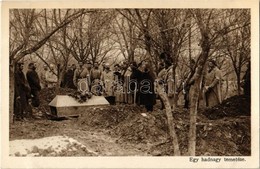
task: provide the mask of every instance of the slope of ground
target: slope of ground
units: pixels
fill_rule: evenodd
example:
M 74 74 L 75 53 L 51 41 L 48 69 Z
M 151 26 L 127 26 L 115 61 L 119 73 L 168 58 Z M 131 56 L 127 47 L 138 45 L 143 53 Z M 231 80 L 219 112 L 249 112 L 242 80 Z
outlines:
M 208 118 L 211 119 L 218 119 L 226 117 L 246 116 L 250 116 L 250 101 L 245 96 L 241 95 L 242 96 L 234 96 L 229 98 L 225 100 L 220 104 L 211 108 L 208 108 L 204 110 L 202 110 L 204 115 Z
M 169 156 L 173 155 L 173 147 L 169 138 L 167 122 L 165 111 L 157 108 L 152 113 L 146 113 L 142 107 L 130 105 L 118 105 L 98 107 L 88 107 L 83 115 L 77 118 L 70 118 L 60 121 L 47 120 L 44 115 L 49 108 L 47 103 L 55 97 L 54 89 L 41 93 L 41 99 L 45 99 L 40 107 L 34 111 L 34 115 L 38 117 L 37 120 L 24 121 L 15 123 L 10 126 L 10 140 L 25 139 L 34 139 L 60 135 L 65 135 L 74 139 L 80 142 L 96 155 L 111 155 L 130 156 L 134 155 L 149 156 Z M 251 140 L 250 129 L 251 120 L 250 119 L 250 107 L 249 102 L 245 100 L 243 96 L 236 96 L 224 101 L 221 105 L 208 109 L 199 111 L 197 119 L 197 140 L 196 155 L 230 155 L 235 156 L 244 155 L 250 155 Z M 173 114 L 181 151 L 182 155 L 187 155 L 189 124 L 189 112 L 179 107 Z M 79 154 L 70 152 L 62 154 L 62 156 L 90 156 L 85 152 Z M 243 104 L 243 109 L 240 108 Z M 42 113 L 36 114 L 40 111 Z

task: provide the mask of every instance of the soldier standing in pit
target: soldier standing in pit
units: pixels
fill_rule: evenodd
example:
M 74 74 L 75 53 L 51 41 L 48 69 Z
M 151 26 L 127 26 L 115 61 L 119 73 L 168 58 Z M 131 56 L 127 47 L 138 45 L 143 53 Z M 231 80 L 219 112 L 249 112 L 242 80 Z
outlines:
M 40 80 L 38 74 L 36 71 L 36 67 L 35 63 L 30 63 L 28 66 L 28 70 L 26 74 L 27 79 L 30 87 L 31 88 L 32 104 L 34 107 L 38 107 L 40 105 L 39 94 L 40 89 L 41 91 Z
M 24 65 L 22 62 L 18 62 L 16 66 L 15 77 L 15 92 L 14 111 L 14 115 L 16 120 L 19 120 L 24 119 L 25 116 L 27 112 L 29 105 L 28 100 L 30 96 L 30 88 L 23 72 Z

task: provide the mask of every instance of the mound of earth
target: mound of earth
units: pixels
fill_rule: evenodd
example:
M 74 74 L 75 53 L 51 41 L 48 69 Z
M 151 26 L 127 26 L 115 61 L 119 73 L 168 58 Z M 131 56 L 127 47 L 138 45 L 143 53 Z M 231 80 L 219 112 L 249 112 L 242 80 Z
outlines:
M 121 140 L 133 143 L 152 143 L 167 139 L 167 132 L 166 119 L 164 115 L 160 112 L 153 112 L 151 113 L 135 113 L 130 115 L 123 121 L 119 123 L 117 127 L 113 130 L 114 134 L 119 135 Z
M 221 104 L 214 107 L 202 110 L 198 113 L 197 118 L 197 130 L 196 151 L 196 155 L 217 156 L 247 156 L 251 155 L 251 127 L 250 106 L 250 102 L 243 96 L 235 96 L 226 100 Z M 176 110 L 173 115 L 175 120 L 175 126 L 179 141 L 180 150 L 182 155 L 187 155 L 189 126 L 189 114 L 188 110 L 183 110 L 179 109 L 181 110 Z M 167 141 L 156 145 L 152 146 L 150 150 L 150 154 L 159 156 L 170 155 L 174 155 L 172 142 L 168 139 Z
M 197 132 L 197 147 L 198 155 L 202 155 L 227 156 L 251 156 L 251 138 L 250 117 L 240 117 L 238 118 L 224 118 L 216 121 L 209 126 L 202 126 L 198 127 Z
M 119 124 L 119 123 L 124 121 L 125 122 L 128 117 L 138 113 L 142 111 L 140 107 L 128 105 L 108 105 L 110 106 L 94 107 L 90 107 L 86 109 L 85 113 L 81 115 L 78 122 L 82 127 L 86 126 L 90 126 L 96 128 L 113 128 Z
M 245 97 L 246 96 L 240 95 L 242 96 L 234 96 L 229 98 L 225 100 L 220 104 L 211 108 L 207 108 L 206 110 L 203 110 L 203 113 L 207 118 L 212 119 L 219 119 L 224 117 L 228 117 L 245 116 L 250 116 L 250 100 Z
M 246 117 L 242 117 L 240 118 L 227 119 L 225 118 L 220 120 L 214 121 L 209 121 L 206 123 L 197 124 L 196 156 L 251 156 L 251 151 L 250 118 Z M 188 125 L 180 124 L 176 124 L 176 130 L 178 137 L 179 141 L 179 145 L 182 155 L 188 155 L 188 137 L 189 129 Z M 170 139 L 159 144 L 152 146 L 149 153 L 156 156 L 165 156 L 174 155 L 173 147 L 172 143 Z

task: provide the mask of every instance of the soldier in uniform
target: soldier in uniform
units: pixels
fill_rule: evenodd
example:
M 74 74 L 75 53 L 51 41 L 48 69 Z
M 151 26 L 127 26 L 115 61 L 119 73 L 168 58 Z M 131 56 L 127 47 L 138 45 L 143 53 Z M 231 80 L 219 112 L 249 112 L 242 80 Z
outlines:
M 123 86 L 124 78 L 122 74 L 122 71 L 119 64 L 115 64 L 114 67 L 114 71 L 115 87 L 115 98 L 117 103 L 123 103 L 124 101 L 124 95 Z
M 114 79 L 115 81 L 114 77 L 115 77 L 113 72 L 114 71 L 110 70 L 109 65 L 108 63 L 105 63 L 104 67 L 104 71 L 102 72 L 101 79 L 104 89 L 103 92 L 104 95 L 109 102 L 111 104 L 115 104 L 114 87 Z
M 102 93 L 102 88 L 100 78 L 101 80 L 101 69 L 100 71 L 99 67 L 97 63 L 94 63 L 94 67 L 92 68 L 90 73 L 91 85 L 91 92 L 95 95 L 101 95 Z
M 28 101 L 30 96 L 30 88 L 23 72 L 24 65 L 22 62 L 18 62 L 16 66 L 15 77 L 15 94 L 14 111 L 14 115 L 16 120 L 20 120 L 24 118 L 27 112 L 29 105 Z
M 64 76 L 64 87 L 74 89 L 76 89 L 76 86 L 75 86 L 73 81 L 75 69 L 76 69 L 76 65 L 74 64 L 70 65 L 69 64 L 69 69 L 67 71 Z
M 208 67 L 205 73 L 204 78 L 203 90 L 205 106 L 207 107 L 211 107 L 221 103 L 222 102 L 221 87 L 221 81 L 222 77 L 220 69 L 217 66 L 216 62 L 213 60 L 209 60 L 208 63 Z
M 138 96 L 137 103 L 140 105 L 144 105 L 146 109 L 147 112 L 152 111 L 153 111 L 153 106 L 155 105 L 156 101 L 156 96 L 154 90 L 154 83 L 155 77 L 152 71 L 148 62 L 146 61 L 141 61 L 141 62 L 136 70 L 133 71 L 133 73 L 132 77 L 137 80 L 137 89 L 138 87 L 137 98 Z
M 82 90 L 87 91 L 89 91 L 89 83 L 87 77 L 87 76 L 89 73 L 88 71 L 84 66 L 83 62 L 79 62 L 79 66 L 74 72 L 73 80 L 75 87 L 76 85 L 78 89 L 82 88 Z M 85 84 L 84 86 L 80 86 L 78 85 L 83 85 L 81 84 Z M 85 83 L 80 83 L 83 82 Z
M 32 104 L 34 107 L 38 107 L 40 104 L 39 96 L 39 92 L 41 89 L 40 80 L 37 72 L 36 71 L 36 67 L 35 63 L 30 63 L 28 66 L 28 70 L 26 74 L 27 79 L 31 89 L 32 103 Z

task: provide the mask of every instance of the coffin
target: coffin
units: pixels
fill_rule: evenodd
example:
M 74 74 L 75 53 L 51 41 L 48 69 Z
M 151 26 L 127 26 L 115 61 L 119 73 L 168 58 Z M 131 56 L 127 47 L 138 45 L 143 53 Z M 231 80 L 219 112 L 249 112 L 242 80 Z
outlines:
M 65 95 L 57 95 L 49 104 L 52 114 L 59 117 L 68 116 L 74 116 L 82 114 L 87 111 L 87 108 L 91 106 L 102 106 L 109 105 L 109 102 L 102 96 L 92 96 L 90 100 L 89 98 L 86 102 L 80 103 L 72 97 Z

